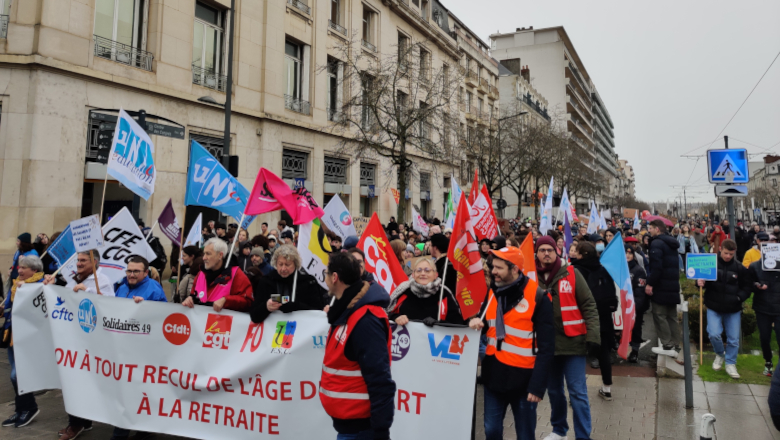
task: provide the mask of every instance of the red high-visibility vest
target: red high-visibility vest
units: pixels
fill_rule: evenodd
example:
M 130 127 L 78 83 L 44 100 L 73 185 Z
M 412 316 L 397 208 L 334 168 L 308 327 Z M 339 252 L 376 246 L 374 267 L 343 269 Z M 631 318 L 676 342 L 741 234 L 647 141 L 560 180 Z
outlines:
M 583 318 L 576 300 L 575 291 L 576 286 L 575 283 L 576 276 L 574 271 L 574 267 L 570 265 L 566 267 L 568 272 L 567 276 L 559 280 L 558 289 L 558 294 L 560 301 L 561 316 L 565 334 L 569 337 L 573 337 L 587 334 L 587 327 Z
M 358 419 L 370 417 L 370 402 L 367 387 L 358 363 L 350 360 L 345 356 L 344 349 L 355 326 L 362 317 L 369 312 L 384 321 L 388 332 L 387 347 L 389 361 L 393 360 L 391 353 L 392 337 L 387 313 L 381 307 L 370 305 L 359 307 L 348 319 L 347 323 L 330 331 L 328 337 L 321 378 L 319 394 L 321 402 L 327 414 L 334 418 L 341 419 Z
M 494 296 L 486 312 L 486 319 L 489 326 L 487 332 L 488 344 L 486 350 L 486 355 L 494 355 L 498 361 L 504 364 L 520 368 L 532 369 L 535 364 L 534 330 L 532 320 L 536 304 L 537 284 L 528 282 L 524 291 L 524 298 L 513 308 L 509 311 L 505 311 L 503 318 L 504 322 L 505 337 L 499 351 L 497 345 L 496 326 L 497 302 Z

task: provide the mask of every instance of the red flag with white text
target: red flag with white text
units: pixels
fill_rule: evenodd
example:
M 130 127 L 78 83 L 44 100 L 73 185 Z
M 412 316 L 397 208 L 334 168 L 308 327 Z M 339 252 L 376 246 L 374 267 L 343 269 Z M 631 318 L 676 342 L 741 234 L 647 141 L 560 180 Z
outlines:
M 455 295 L 461 309 L 462 316 L 467 319 L 478 314 L 488 291 L 483 271 L 482 261 L 480 256 L 478 243 L 476 242 L 472 225 L 469 207 L 464 194 L 461 193 L 447 255 L 457 274 L 457 282 Z
M 482 190 L 471 205 L 471 219 L 477 239 L 480 240 L 487 238 L 492 240 L 498 233 L 498 223 L 492 205 L 492 199 L 488 194 L 486 186 L 483 185 Z
M 375 212 L 365 229 L 358 243 L 357 247 L 363 251 L 365 255 L 365 270 L 373 274 L 376 281 L 390 294 L 394 291 L 397 286 L 408 279 L 390 244 L 385 231 Z
M 479 194 L 478 175 L 478 168 L 475 168 L 474 178 L 470 191 L 468 199 L 469 204 L 473 204 L 477 198 Z

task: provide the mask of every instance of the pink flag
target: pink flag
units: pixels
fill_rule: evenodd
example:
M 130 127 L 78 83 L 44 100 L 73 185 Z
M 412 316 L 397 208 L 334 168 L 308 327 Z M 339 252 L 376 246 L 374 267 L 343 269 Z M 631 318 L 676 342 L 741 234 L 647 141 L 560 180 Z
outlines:
M 293 223 L 296 225 L 307 223 L 315 219 L 324 216 L 324 211 L 317 203 L 314 198 L 305 187 L 298 187 L 293 194 L 296 201 L 295 210 L 294 212 L 286 207 L 285 208 L 293 219 Z
M 261 168 L 256 179 L 245 210 L 245 215 L 256 215 L 283 209 L 291 216 L 295 225 L 306 223 L 325 214 L 306 188 L 298 188 L 294 193 L 284 181 L 272 172 L 264 168 Z

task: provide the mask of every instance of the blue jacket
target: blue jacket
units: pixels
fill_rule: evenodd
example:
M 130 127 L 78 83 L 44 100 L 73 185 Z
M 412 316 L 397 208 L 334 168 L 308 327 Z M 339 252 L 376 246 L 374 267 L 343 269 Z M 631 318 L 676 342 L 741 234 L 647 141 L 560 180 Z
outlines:
M 12 270 L 10 276 L 11 281 L 15 280 L 18 276 L 18 261 L 21 256 L 31 256 L 29 255 L 37 256 L 39 255 L 35 249 L 31 249 L 31 250 L 23 254 L 21 254 L 19 250 L 16 251 L 13 258 Z
M 357 362 L 367 386 L 371 408 L 371 415 L 369 419 L 333 419 L 334 428 L 340 433 L 355 433 L 369 429 L 373 431 L 375 439 L 389 439 L 389 430 L 393 422 L 396 385 L 392 378 L 387 347 L 388 329 L 383 321 L 372 314 L 367 312 L 357 323 L 351 333 L 344 350 L 346 358 Z M 360 281 L 346 289 L 341 299 L 352 302 L 353 298 L 359 299 L 354 306 L 345 310 L 331 325 L 332 329 L 345 324 L 353 312 L 365 305 L 374 305 L 384 309 L 389 305 L 389 296 L 380 284 Z
M 115 289 L 116 297 L 125 298 L 141 297 L 146 301 L 152 301 L 167 302 L 167 299 L 161 285 L 157 281 L 153 280 L 147 276 L 139 283 L 134 287 L 132 287 L 128 284 L 126 276 L 119 284 L 119 288 Z

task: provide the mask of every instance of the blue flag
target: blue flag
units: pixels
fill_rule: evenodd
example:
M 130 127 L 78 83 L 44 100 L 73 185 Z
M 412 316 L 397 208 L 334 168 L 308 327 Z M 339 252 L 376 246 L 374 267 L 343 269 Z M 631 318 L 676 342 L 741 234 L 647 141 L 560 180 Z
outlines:
M 190 158 L 187 180 L 185 202 L 185 206 L 202 206 L 218 210 L 224 214 L 241 220 L 249 197 L 249 191 L 228 172 L 211 153 L 193 139 L 191 143 Z M 240 228 L 247 228 L 255 218 L 255 216 L 246 216 Z
M 569 215 L 564 214 L 564 239 L 565 243 L 563 251 L 563 255 L 564 259 L 568 260 L 569 256 L 569 251 L 573 243 L 573 239 L 570 226 L 569 219 L 568 220 Z
M 57 263 L 60 266 L 64 265 L 76 252 L 71 230 L 69 224 L 49 246 L 46 251 Z
M 633 292 L 631 282 L 631 277 L 628 265 L 624 243 L 620 232 L 618 232 L 606 248 L 602 253 L 600 259 L 601 264 L 607 271 L 613 279 L 619 288 L 619 298 L 622 311 L 621 317 L 623 324 L 622 335 L 618 353 L 623 359 L 627 358 L 629 344 L 633 327 L 635 322 L 635 305 Z

